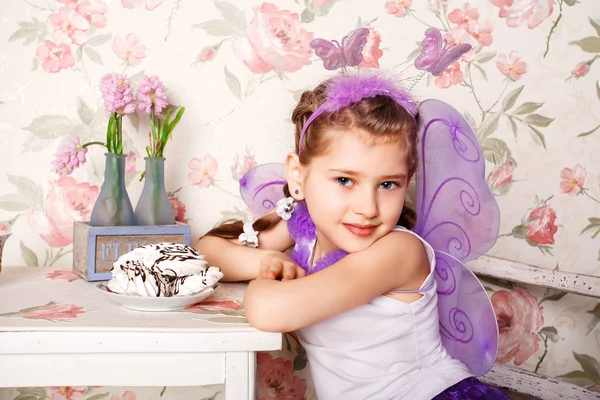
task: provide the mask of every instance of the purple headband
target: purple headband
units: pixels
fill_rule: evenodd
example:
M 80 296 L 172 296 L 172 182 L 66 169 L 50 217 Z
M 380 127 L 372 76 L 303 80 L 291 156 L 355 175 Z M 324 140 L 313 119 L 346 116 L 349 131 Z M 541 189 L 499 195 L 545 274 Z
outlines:
M 395 86 L 391 80 L 379 75 L 370 75 L 364 76 L 352 75 L 347 77 L 341 76 L 332 79 L 328 86 L 328 93 L 327 100 L 315 110 L 305 123 L 302 130 L 298 147 L 298 155 L 300 153 L 305 134 L 308 128 L 313 121 L 325 112 L 332 113 L 366 98 L 373 98 L 377 96 L 385 96 L 389 97 L 408 111 L 414 118 L 416 115 L 417 107 L 415 101 L 403 90 Z

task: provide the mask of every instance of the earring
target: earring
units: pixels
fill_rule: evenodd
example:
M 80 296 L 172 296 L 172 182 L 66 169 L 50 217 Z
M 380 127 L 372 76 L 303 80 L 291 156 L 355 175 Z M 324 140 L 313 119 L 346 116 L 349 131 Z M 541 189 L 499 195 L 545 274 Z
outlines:
M 300 192 L 297 188 L 294 192 L 297 196 Z
M 278 216 L 285 220 L 289 220 L 295 207 L 294 199 L 291 197 L 286 197 L 288 198 L 283 198 L 277 202 L 277 206 L 276 211 Z

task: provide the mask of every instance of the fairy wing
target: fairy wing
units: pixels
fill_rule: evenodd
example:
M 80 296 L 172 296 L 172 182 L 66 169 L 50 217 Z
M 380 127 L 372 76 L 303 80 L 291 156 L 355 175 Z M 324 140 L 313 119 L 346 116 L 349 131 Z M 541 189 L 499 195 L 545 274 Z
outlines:
M 483 254 L 493 246 L 498 236 L 500 215 L 499 208 L 485 180 L 485 165 L 482 150 L 475 134 L 466 120 L 453 107 L 441 101 L 432 99 L 421 103 L 419 107 L 419 131 L 418 135 L 419 163 L 416 174 L 416 202 L 417 220 L 414 230 L 436 250 L 437 263 L 435 277 L 438 287 L 438 307 L 443 344 L 451 356 L 462 361 L 474 375 L 479 376 L 489 371 L 496 357 L 498 344 L 498 329 L 493 307 L 482 285 L 470 270 L 463 264 Z M 478 329 L 471 329 L 476 322 Z
M 366 28 L 360 28 L 353 31 L 342 39 L 342 46 L 347 67 L 359 65 L 362 60 L 362 51 L 367 41 L 367 38 L 369 34 L 369 30 Z
M 242 198 L 252 213 L 258 216 L 262 216 L 275 209 L 277 203 L 284 195 L 283 189 L 286 183 L 285 167 L 283 163 L 268 163 L 259 165 L 247 172 L 240 180 L 240 191 Z

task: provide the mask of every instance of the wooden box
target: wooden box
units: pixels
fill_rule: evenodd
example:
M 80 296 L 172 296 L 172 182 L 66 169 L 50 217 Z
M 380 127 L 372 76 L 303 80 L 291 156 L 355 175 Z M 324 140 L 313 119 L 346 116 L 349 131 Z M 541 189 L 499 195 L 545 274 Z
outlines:
M 179 223 L 172 225 L 138 226 L 127 226 L 95 227 L 86 222 L 79 221 L 74 223 L 73 262 L 73 270 L 80 276 L 88 281 L 97 281 L 108 280 L 112 279 L 111 270 L 114 262 L 122 255 L 134 249 L 145 245 L 166 242 L 175 242 L 190 245 L 190 225 Z

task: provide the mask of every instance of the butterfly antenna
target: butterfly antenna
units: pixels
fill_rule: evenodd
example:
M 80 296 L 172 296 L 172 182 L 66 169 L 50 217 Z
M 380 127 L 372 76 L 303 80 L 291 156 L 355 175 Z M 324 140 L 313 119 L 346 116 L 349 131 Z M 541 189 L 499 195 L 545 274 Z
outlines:
M 346 68 L 344 67 L 342 67 L 341 70 L 344 77 L 346 79 L 348 78 L 348 74 Z
M 418 76 L 414 78 L 410 85 L 407 89 L 407 93 L 411 93 L 410 92 L 416 85 L 419 81 L 421 79 L 422 79 L 424 75 L 425 77 L 426 71 L 422 71 Z

